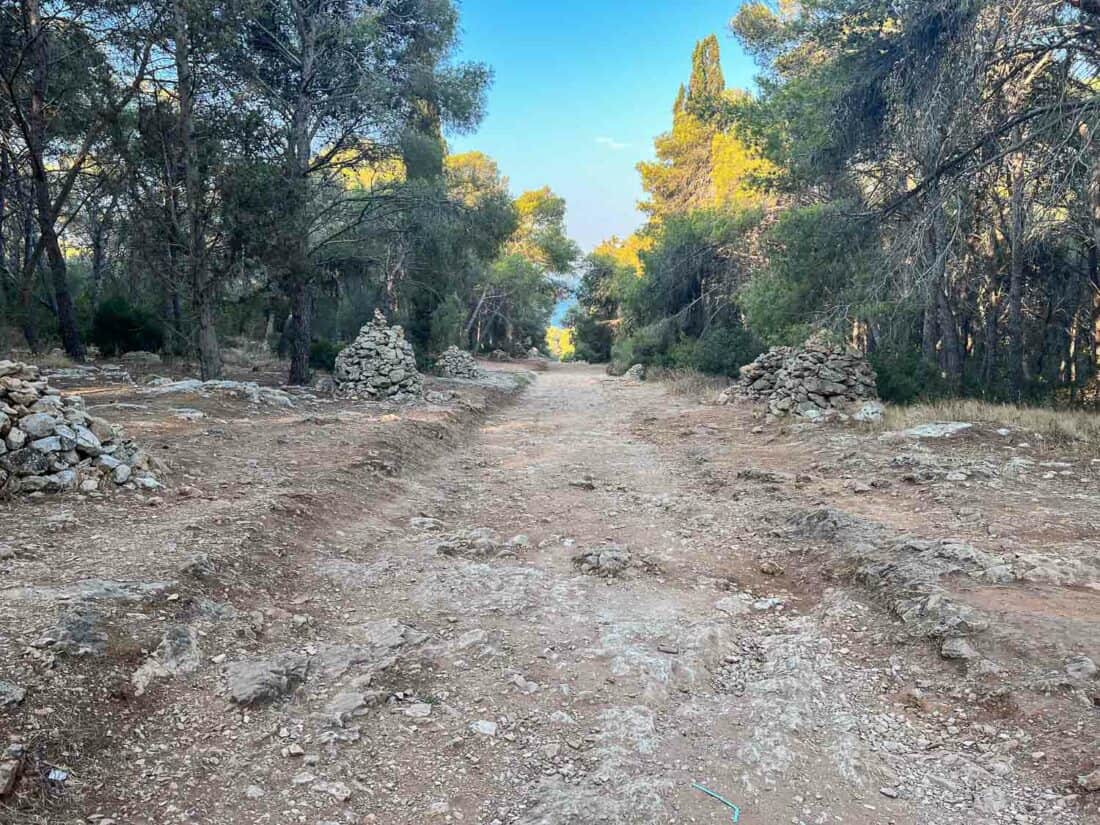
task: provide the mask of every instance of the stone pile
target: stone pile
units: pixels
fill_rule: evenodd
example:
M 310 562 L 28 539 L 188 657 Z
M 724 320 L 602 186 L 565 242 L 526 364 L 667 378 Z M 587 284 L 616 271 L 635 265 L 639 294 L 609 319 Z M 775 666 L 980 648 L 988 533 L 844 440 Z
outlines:
M 417 368 L 414 351 L 400 326 L 390 326 L 380 312 L 376 310 L 374 319 L 362 328 L 355 341 L 339 353 L 336 359 L 334 376 L 339 394 L 349 397 L 366 397 L 372 399 L 391 399 L 420 398 L 423 393 L 423 379 Z
M 476 379 L 480 377 L 481 371 L 473 355 L 469 352 L 462 350 L 455 346 L 451 346 L 441 355 L 437 362 L 437 367 L 441 376 L 450 378 Z
M 84 492 L 94 492 L 104 485 L 135 487 L 152 490 L 160 486 L 151 473 L 153 459 L 124 437 L 123 432 L 103 419 L 88 414 L 80 396 L 62 397 L 57 389 L 51 387 L 35 366 L 5 360 L 0 362 L 0 490 L 5 493 L 60 492 L 79 489 Z
M 722 396 L 726 403 L 737 397 L 766 401 L 770 413 L 777 416 L 796 415 L 812 420 L 853 411 L 855 405 L 877 400 L 876 375 L 864 356 L 860 353 L 816 339 L 811 339 L 802 348 L 779 347 L 773 348 L 742 368 L 740 380 Z

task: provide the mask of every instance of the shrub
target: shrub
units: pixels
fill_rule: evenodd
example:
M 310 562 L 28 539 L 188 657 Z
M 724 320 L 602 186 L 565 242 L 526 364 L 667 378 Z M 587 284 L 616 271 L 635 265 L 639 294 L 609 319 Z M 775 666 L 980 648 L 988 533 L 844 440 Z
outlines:
M 468 313 L 466 306 L 456 293 L 452 293 L 432 311 L 430 323 L 430 348 L 433 353 L 441 353 L 452 345 L 467 349 L 469 341 L 465 331 L 465 323 Z
M 871 353 L 867 358 L 877 373 L 877 386 L 880 397 L 884 400 L 896 404 L 908 404 L 920 400 L 926 400 L 942 396 L 947 392 L 941 377 L 925 363 L 920 351 L 915 348 L 896 349 L 882 348 Z
M 633 365 L 640 363 L 649 366 L 659 366 L 666 367 L 675 365 L 670 352 L 676 343 L 676 335 L 674 327 L 666 322 L 660 322 L 640 329 L 613 344 L 611 356 L 613 367 L 624 371 Z
M 754 359 L 765 349 L 762 344 L 750 331 L 738 326 L 721 326 L 715 325 L 708 328 L 700 338 L 690 342 L 690 346 L 676 351 L 677 355 L 686 359 L 676 362 L 678 366 L 689 368 L 711 375 L 735 376 L 739 374 L 740 368 Z
M 678 338 L 671 324 L 656 324 L 638 331 L 614 344 L 612 360 L 617 368 L 626 369 L 636 363 L 657 367 L 692 370 L 711 375 L 736 376 L 742 366 L 751 361 L 765 349 L 756 336 L 743 327 L 717 324 L 710 326 L 699 339 L 682 336 Z
M 320 339 L 312 342 L 310 348 L 309 364 L 311 368 L 325 370 L 332 373 L 335 368 L 335 360 L 341 349 L 339 345 L 327 339 Z
M 105 356 L 115 356 L 121 353 L 136 351 L 156 352 L 162 348 L 164 343 L 164 330 L 159 320 L 146 310 L 133 306 L 122 297 L 105 300 L 97 309 L 92 320 L 91 340 Z

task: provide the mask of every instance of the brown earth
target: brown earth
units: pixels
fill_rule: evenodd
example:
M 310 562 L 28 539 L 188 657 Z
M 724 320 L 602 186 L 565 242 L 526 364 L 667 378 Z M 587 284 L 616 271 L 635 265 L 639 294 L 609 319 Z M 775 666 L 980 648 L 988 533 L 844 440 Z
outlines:
M 765 424 L 750 407 L 709 407 L 581 366 L 554 366 L 518 397 L 496 383 L 431 382 L 456 398 L 407 408 L 298 399 L 294 409 L 273 411 L 228 398 L 151 397 L 117 383 L 74 388 L 169 464 L 165 492 L 4 501 L 0 542 L 15 551 L 0 559 L 0 679 L 26 688 L 24 701 L 0 712 L 0 738 L 28 747 L 16 793 L 0 802 L 3 823 L 544 823 L 719 823 L 731 820 L 723 804 L 691 786 L 696 781 L 740 806 L 744 823 L 1100 823 L 1097 794 L 1084 794 L 1076 779 L 1100 764 L 1095 679 L 1067 677 L 1064 666 L 1078 655 L 1100 660 L 1096 532 L 1099 464 L 1045 447 L 1028 433 L 1003 435 L 977 428 L 947 439 L 910 439 L 865 430 Z M 855 570 L 849 534 L 876 540 L 893 534 L 960 541 L 999 558 L 1049 557 L 1076 574 L 1059 581 L 987 580 L 952 572 L 939 583 L 947 597 L 988 617 L 989 629 L 969 639 L 981 655 L 968 662 L 943 660 L 938 639 L 911 632 L 873 580 Z M 235 662 L 301 656 L 309 670 L 275 701 L 242 707 L 230 700 L 226 679 Z M 91 610 L 107 641 L 94 655 L 73 655 L 44 642 L 69 615 Z M 573 564 L 579 551 L 612 545 L 630 553 L 630 566 L 617 576 L 590 575 Z M 148 666 L 166 633 L 182 633 L 201 654 L 176 674 Z M 792 524 L 825 507 L 858 521 L 841 539 L 806 535 Z M 195 422 L 173 417 L 180 406 L 205 413 Z M 1009 473 L 1006 461 L 1034 462 Z

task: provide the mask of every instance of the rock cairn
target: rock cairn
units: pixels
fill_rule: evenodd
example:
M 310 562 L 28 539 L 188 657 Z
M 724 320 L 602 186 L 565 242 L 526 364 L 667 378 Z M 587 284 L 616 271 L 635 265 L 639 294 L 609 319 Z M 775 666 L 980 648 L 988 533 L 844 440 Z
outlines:
M 339 394 L 350 397 L 367 397 L 373 399 L 399 399 L 423 396 L 423 379 L 417 368 L 414 351 L 410 343 L 405 339 L 402 327 L 389 325 L 382 314 L 376 310 L 374 319 L 361 329 L 355 341 L 339 353 L 336 359 L 334 376 Z
M 647 373 L 646 366 L 643 364 L 635 364 L 629 368 L 624 375 L 624 378 L 629 381 L 640 382 L 645 381 Z
M 766 401 L 770 413 L 778 416 L 793 415 L 815 419 L 851 410 L 854 404 L 877 400 L 876 375 L 863 354 L 816 339 L 811 339 L 801 348 L 775 347 L 742 368 L 740 380 L 723 395 L 723 401 L 728 402 L 737 397 Z
M 441 355 L 437 362 L 437 367 L 441 376 L 449 378 L 476 379 L 481 376 L 481 371 L 473 355 L 469 352 L 462 350 L 455 346 L 451 346 Z
M 51 388 L 36 366 L 4 360 L 0 364 L 0 490 L 6 493 L 58 492 L 77 490 L 94 493 L 104 484 L 152 490 L 161 486 L 150 472 L 153 463 L 151 456 L 126 439 L 123 432 L 103 419 L 87 414 L 83 400 L 78 396 L 62 397 L 57 389 Z

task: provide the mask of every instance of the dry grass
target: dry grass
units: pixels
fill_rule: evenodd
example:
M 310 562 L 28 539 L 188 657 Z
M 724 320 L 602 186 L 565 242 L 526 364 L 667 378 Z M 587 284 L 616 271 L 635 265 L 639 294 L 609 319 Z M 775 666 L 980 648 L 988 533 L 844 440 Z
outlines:
M 61 369 L 73 367 L 76 363 L 71 359 L 61 349 L 54 349 L 47 353 L 34 355 L 29 353 L 17 356 L 15 360 L 23 360 L 43 368 L 54 369 Z
M 272 352 L 265 342 L 245 339 L 235 339 L 230 341 L 223 347 L 222 352 L 223 361 L 226 367 L 244 370 L 269 370 L 274 371 L 282 369 L 284 363 L 277 354 Z
M 963 421 L 1021 430 L 1040 436 L 1044 445 L 1061 449 L 1068 448 L 1100 455 L 1100 414 L 1081 410 L 1058 410 L 1049 408 L 996 404 L 969 399 L 950 399 L 904 407 L 888 406 L 883 429 L 899 430 L 935 421 Z
M 663 383 L 671 394 L 675 396 L 696 398 L 703 403 L 716 404 L 721 393 L 730 386 L 731 380 L 725 377 L 708 375 L 692 370 L 650 367 L 647 372 L 647 380 Z

